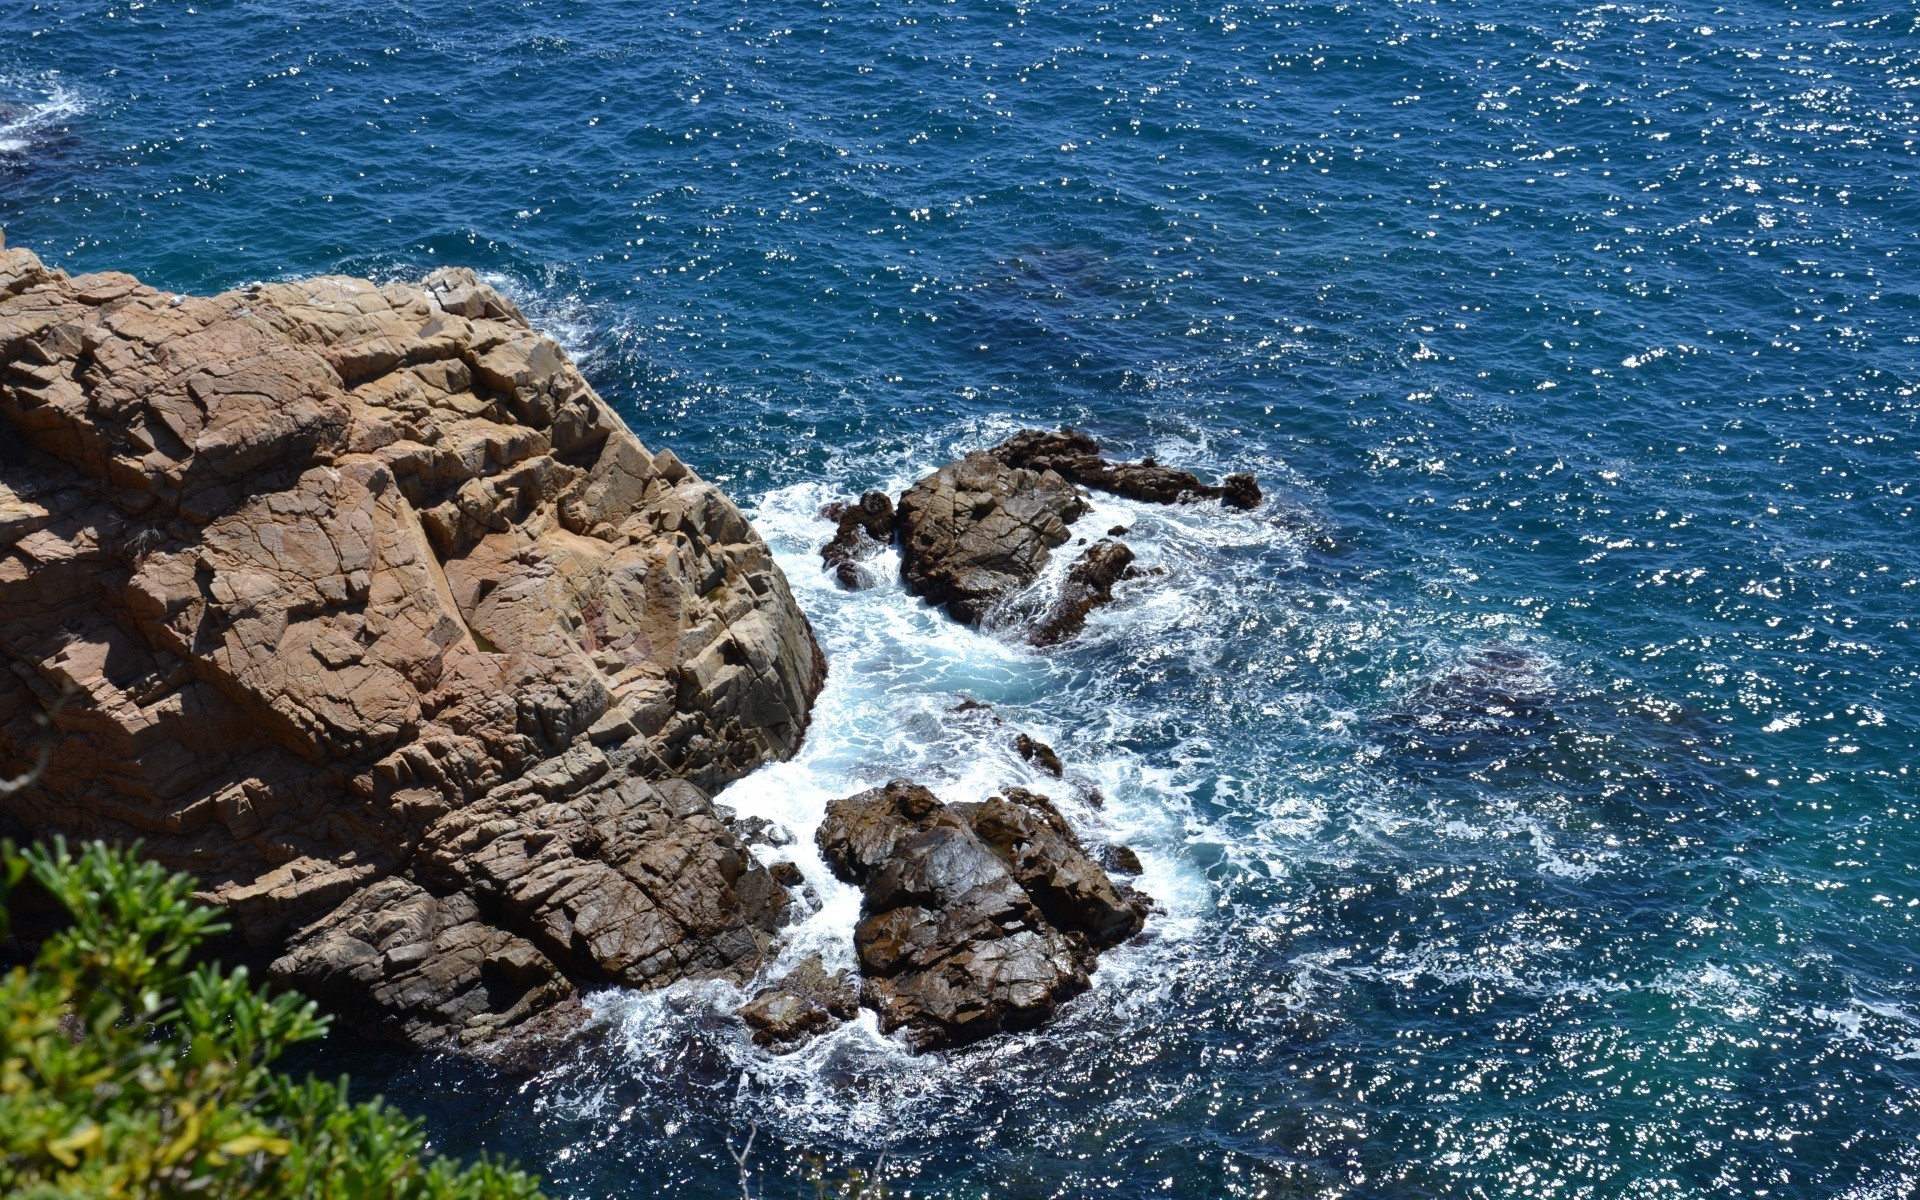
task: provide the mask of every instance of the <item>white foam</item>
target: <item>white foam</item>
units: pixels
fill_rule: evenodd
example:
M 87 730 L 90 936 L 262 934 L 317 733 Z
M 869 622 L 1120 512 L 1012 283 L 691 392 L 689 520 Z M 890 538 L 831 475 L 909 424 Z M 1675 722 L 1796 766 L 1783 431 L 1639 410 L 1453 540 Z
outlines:
M 80 94 L 49 75 L 25 80 L 0 77 L 0 97 L 21 92 L 36 93 L 40 98 L 20 104 L 0 104 L 0 156 L 21 156 L 26 154 L 38 140 L 86 111 L 86 105 Z
M 794 835 L 793 845 L 755 850 L 764 860 L 793 860 L 819 906 L 786 931 L 767 978 L 816 953 L 832 968 L 851 967 L 861 894 L 833 878 L 812 840 L 829 802 L 897 776 L 911 778 L 949 801 L 977 800 L 1013 784 L 1051 795 L 1087 840 L 1127 844 L 1145 868 L 1137 884 L 1158 903 L 1145 937 L 1103 955 L 1091 991 L 1042 1034 L 1014 1035 L 956 1054 L 915 1056 L 879 1031 L 870 1011 L 791 1055 L 775 1056 L 753 1046 L 739 1022 L 724 1018 L 749 992 L 715 983 L 645 995 L 613 989 L 590 998 L 641 1077 L 655 1077 L 695 1038 L 747 1083 L 751 1098 L 735 1102 L 800 1137 L 820 1136 L 884 1146 L 889 1130 L 926 1130 L 968 1107 L 1000 1063 L 1016 1062 L 1037 1037 L 1072 1037 L 1076 1011 L 1090 1021 L 1152 1019 L 1154 1001 L 1213 918 L 1216 896 L 1194 845 L 1214 840 L 1237 856 L 1261 857 L 1195 817 L 1190 797 L 1207 769 L 1148 761 L 1123 746 L 1135 727 L 1163 716 L 1108 702 L 1088 677 L 1085 663 L 1116 646 L 1174 643 L 1178 654 L 1212 654 L 1234 582 L 1221 569 L 1218 556 L 1288 537 L 1282 527 L 1257 518 L 1222 520 L 1217 509 L 1154 506 L 1100 495 L 1074 528 L 1091 541 L 1121 524 L 1145 574 L 1118 586 L 1113 607 L 1095 611 L 1074 647 L 1055 652 L 1030 649 L 1010 628 L 1003 637 L 963 626 L 904 590 L 891 549 L 870 562 L 876 586 L 845 592 L 823 570 L 817 552 L 833 531 L 819 509 L 874 486 L 895 495 L 962 446 L 991 444 L 1013 426 L 962 432 L 951 445 L 933 439 L 849 487 L 844 463 L 837 483 L 809 482 L 769 492 L 749 514 L 772 548 L 831 665 L 806 741 L 793 760 L 767 765 L 716 797 L 742 816 L 769 819 Z M 1067 763 L 1065 781 L 1044 774 L 1015 752 L 1016 730 L 1055 744 Z M 1041 604 L 1057 590 L 1079 547 L 1060 550 L 1029 600 Z M 1319 815 L 1284 799 L 1273 802 L 1280 822 L 1303 832 Z M 1287 869 L 1281 855 L 1270 855 L 1256 869 L 1274 875 Z M 993 705 L 993 713 L 955 711 L 968 698 Z

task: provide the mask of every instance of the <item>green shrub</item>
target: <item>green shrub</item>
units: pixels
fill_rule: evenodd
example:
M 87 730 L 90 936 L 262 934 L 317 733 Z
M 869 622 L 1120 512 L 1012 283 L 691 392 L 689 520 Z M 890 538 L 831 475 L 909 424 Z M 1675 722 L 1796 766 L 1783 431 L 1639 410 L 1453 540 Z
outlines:
M 31 967 L 16 968 L 0 980 L 0 1192 L 9 1197 L 299 1197 L 320 1200 L 444 1200 L 538 1197 L 537 1179 L 488 1160 L 465 1166 L 421 1157 L 426 1142 L 419 1124 L 379 1102 L 349 1103 L 346 1083 L 294 1082 L 271 1065 L 287 1045 L 321 1036 L 327 1024 L 308 1001 L 255 986 L 244 970 L 192 963 L 195 949 L 227 928 L 216 911 L 191 900 L 192 879 L 137 859 L 132 851 L 88 844 L 77 855 L 58 842 L 20 854 L 0 845 L 0 937 L 6 933 L 9 897 L 27 873 L 69 912 L 72 924 L 44 940 Z

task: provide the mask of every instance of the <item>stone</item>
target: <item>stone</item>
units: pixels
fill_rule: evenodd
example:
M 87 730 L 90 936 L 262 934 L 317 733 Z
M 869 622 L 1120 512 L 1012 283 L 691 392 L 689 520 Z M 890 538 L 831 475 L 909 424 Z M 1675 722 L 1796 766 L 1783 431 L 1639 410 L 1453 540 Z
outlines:
M 193 872 L 284 982 L 303 988 L 373 1034 L 498 1058 L 578 1024 L 580 987 L 755 977 L 791 899 L 708 802 L 707 793 L 799 747 L 826 664 L 771 552 L 730 501 L 667 450 L 649 450 L 510 301 L 466 269 L 438 270 L 417 286 L 330 276 L 202 297 L 172 297 L 121 274 L 70 276 L 17 249 L 0 251 L 0 755 L 3 773 L 54 747 L 41 784 L 0 801 L 3 832 L 135 841 L 165 865 Z M 58 708 L 51 743 L 35 719 Z
M 908 588 L 936 605 L 944 605 L 955 620 L 979 625 L 996 603 L 1032 585 L 1049 558 L 1050 551 L 1069 540 L 1068 526 L 1088 509 L 1080 491 L 1055 472 L 1010 467 L 996 456 L 977 451 L 917 482 L 902 496 L 896 512 L 896 527 L 901 549 L 903 578 Z
M 1118 538 L 1127 528 L 1114 525 L 1108 537 L 1088 548 L 1072 567 L 1064 592 L 1049 608 L 1022 594 L 1038 579 L 1054 551 L 1072 538 L 1068 528 L 1089 509 L 1080 487 L 1096 488 L 1143 501 L 1171 504 L 1215 497 L 1230 507 L 1253 509 L 1262 499 L 1252 475 L 1232 474 L 1219 486 L 1204 484 L 1192 473 L 1161 467 L 1149 458 L 1137 463 L 1114 463 L 1100 456 L 1096 440 L 1069 428 L 1056 433 L 1025 429 L 989 451 L 975 452 L 918 481 L 901 498 L 895 517 L 905 586 L 964 622 L 978 626 L 992 617 L 1010 624 L 1031 623 L 1030 642 L 1046 647 L 1069 639 L 1083 627 L 1087 612 L 1112 600 L 1112 585 L 1127 574 L 1134 555 Z M 835 511 L 845 532 L 851 509 Z
M 737 1013 L 752 1031 L 754 1043 L 782 1054 L 796 1050 L 821 1033 L 851 1018 L 857 1010 L 859 991 L 845 969 L 828 973 L 818 955 L 811 955 L 789 973 L 758 991 Z
M 1118 873 L 1138 876 L 1144 871 L 1144 867 L 1136 852 L 1124 845 L 1111 844 L 1100 848 L 1098 861 L 1109 873 Z
M 1138 463 L 1115 463 L 1101 457 L 1098 444 L 1090 435 L 1068 428 L 1055 433 L 1029 429 L 1021 431 L 989 452 L 1011 467 L 1055 472 L 1075 484 L 1145 501 L 1167 504 L 1212 497 L 1231 507 L 1251 510 L 1259 505 L 1262 495 L 1252 475 L 1241 473 L 1229 475 L 1220 486 L 1206 485 L 1191 473 L 1162 467 L 1149 457 Z
M 821 549 L 822 560 L 841 585 L 849 590 L 860 590 L 872 586 L 877 581 L 864 563 L 879 553 L 892 539 L 895 516 L 893 503 L 885 493 L 872 491 L 864 494 L 853 504 L 829 506 L 822 515 L 837 523 L 836 535 Z
M 1065 771 L 1064 763 L 1052 746 L 1023 732 L 1015 730 L 1012 745 L 1020 757 L 1055 778 L 1063 778 Z M 995 729 L 1009 729 L 1009 725 L 989 704 L 967 697 L 948 710 L 966 722 L 985 722 Z
M 876 1010 L 883 1032 L 901 1031 L 912 1047 L 923 1050 L 966 1044 L 1002 1031 L 1032 1028 L 1087 985 L 1098 954 L 1139 932 L 1150 904 L 1144 896 L 1114 885 L 1090 858 L 1050 800 L 1018 788 L 975 805 L 946 805 L 924 787 L 896 779 L 887 785 L 832 802 L 815 840 L 835 875 L 864 889 L 854 947 L 863 974 L 862 1003 Z
M 1132 572 L 1134 553 L 1123 542 L 1103 538 L 1086 549 L 1071 567 L 1061 594 L 1052 609 L 1030 636 L 1031 643 L 1037 646 L 1055 645 L 1076 635 L 1083 629 L 1089 611 L 1112 602 L 1114 585 Z
M 1016 734 L 1015 748 L 1022 758 L 1034 764 L 1057 779 L 1064 775 L 1064 766 L 1061 759 L 1051 746 L 1024 733 Z

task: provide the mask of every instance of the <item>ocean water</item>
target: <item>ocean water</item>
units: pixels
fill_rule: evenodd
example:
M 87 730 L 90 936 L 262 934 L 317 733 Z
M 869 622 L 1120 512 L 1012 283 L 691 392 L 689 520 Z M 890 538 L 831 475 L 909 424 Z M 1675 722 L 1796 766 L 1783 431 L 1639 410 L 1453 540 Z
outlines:
M 858 902 L 807 849 L 825 801 L 901 773 L 959 800 L 1019 781 L 1055 793 L 1087 837 L 1135 846 L 1161 910 L 1051 1027 L 945 1055 L 910 1057 L 863 1021 L 782 1060 L 747 1044 L 723 986 L 595 997 L 600 1026 L 578 1055 L 530 1080 L 336 1041 L 313 1057 L 425 1116 L 439 1148 L 515 1155 L 565 1197 L 732 1196 L 740 1187 L 727 1147 L 754 1131 L 754 1194 L 807 1195 L 806 1166 L 879 1168 L 899 1197 L 1907 1197 L 1920 1174 L 1920 793 L 1917 786 L 1920 419 L 1920 17 L 1911 4 L 1351 0 L 930 3 L 504 0 L 5 0 L 0 5 L 0 228 L 53 263 L 194 291 L 336 269 L 386 278 L 472 264 L 519 298 L 650 444 L 669 446 L 751 509 L 816 627 L 833 672 L 801 755 L 737 783 L 721 800 L 788 825 L 821 905 L 789 943 L 845 963 Z M 1255 514 L 1101 501 L 1083 530 L 1124 523 L 1147 566 L 1075 644 L 1044 653 L 954 625 L 898 588 L 843 593 L 818 572 L 822 503 L 917 476 L 1022 426 L 1066 424 L 1207 475 L 1253 470 L 1269 494 Z M 1070 780 L 1037 780 L 966 697 L 1059 748 Z

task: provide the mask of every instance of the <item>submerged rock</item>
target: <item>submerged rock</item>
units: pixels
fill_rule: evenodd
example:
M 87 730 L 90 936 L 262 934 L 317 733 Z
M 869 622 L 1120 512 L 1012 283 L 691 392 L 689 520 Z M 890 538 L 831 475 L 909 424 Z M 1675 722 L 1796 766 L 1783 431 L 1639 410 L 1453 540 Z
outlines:
M 1408 729 L 1414 736 L 1440 745 L 1484 735 L 1525 736 L 1540 732 L 1555 723 L 1556 691 L 1545 659 L 1520 647 L 1495 643 L 1479 647 L 1417 687 L 1388 719 Z
M 872 586 L 875 580 L 863 563 L 878 554 L 892 539 L 895 516 L 892 500 L 884 492 L 866 492 L 853 504 L 831 506 L 821 514 L 837 523 L 836 535 L 820 550 L 823 562 L 832 570 L 838 582 L 851 591 Z
M 922 787 L 897 779 L 888 785 L 832 802 L 815 840 L 837 876 L 864 889 L 865 897 L 854 943 L 864 977 L 862 1001 L 877 1011 L 883 1031 L 902 1030 L 916 1050 L 951 1046 L 1040 1023 L 1062 1002 L 1087 988 L 1097 954 L 1140 930 L 1149 902 L 1129 888 L 1117 887 L 1087 855 L 1051 800 L 1017 788 L 978 804 L 947 806 Z
M 0 820 L 16 834 L 141 839 L 151 857 L 196 874 L 256 947 L 285 950 L 273 973 L 328 999 L 351 1023 L 418 1042 L 494 1053 L 578 1021 L 577 986 L 610 981 L 648 987 L 691 976 L 752 977 L 788 900 L 703 794 L 799 746 L 826 664 L 767 547 L 728 499 L 665 450 L 649 451 L 510 302 L 467 270 L 439 270 L 418 286 L 328 277 L 203 297 L 169 296 L 120 273 L 68 277 L 23 250 L 0 251 L 0 652 L 0 771 L 37 755 L 36 717 L 58 705 L 58 740 L 41 785 L 0 802 Z

